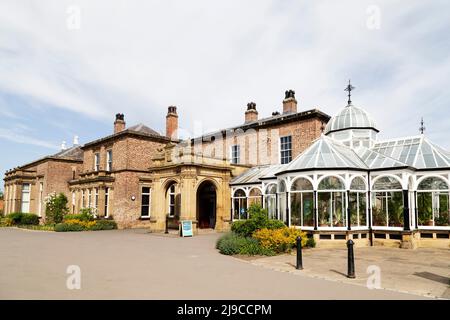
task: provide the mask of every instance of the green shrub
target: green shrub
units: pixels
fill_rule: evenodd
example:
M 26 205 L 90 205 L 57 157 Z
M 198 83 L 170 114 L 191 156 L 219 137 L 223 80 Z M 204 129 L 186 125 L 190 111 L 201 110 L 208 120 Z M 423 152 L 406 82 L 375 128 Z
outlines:
M 274 255 L 273 251 L 262 248 L 258 242 L 258 241 L 252 238 L 246 237 L 241 236 L 235 233 L 231 232 L 226 234 L 217 240 L 216 247 L 221 254 L 228 255 L 242 254 L 247 255 Z
M 21 219 L 23 214 L 19 212 L 15 212 L 17 213 L 11 213 L 6 216 L 6 223 L 10 225 L 16 225 L 20 224 Z
M 117 223 L 113 220 L 96 220 L 96 224 L 89 228 L 89 230 L 95 231 L 100 230 L 110 230 L 117 229 Z
M 46 204 L 46 219 L 48 223 L 52 223 L 56 224 L 62 222 L 63 218 L 68 212 L 67 206 L 68 200 L 66 196 L 62 192 L 57 195 L 55 193 L 51 193 L 45 200 Z
M 309 238 L 308 238 L 306 243 L 306 247 L 313 248 L 316 246 L 316 243 L 313 237 Z
M 94 216 L 90 213 L 90 209 L 89 211 L 85 211 L 83 208 L 79 214 L 66 214 L 64 217 L 63 221 L 70 220 L 75 220 L 88 221 L 92 221 L 94 220 Z
M 79 231 L 83 231 L 85 230 L 83 226 L 79 224 L 60 223 L 59 223 L 55 225 L 54 230 L 54 231 L 58 232 L 62 232 Z
M 20 224 L 23 225 L 38 225 L 39 223 L 39 217 L 35 214 L 27 213 L 23 213 L 20 220 Z
M 246 237 L 250 237 L 256 231 L 262 229 L 278 229 L 286 227 L 284 223 L 281 221 L 273 219 L 269 219 L 268 216 L 267 210 L 262 208 L 259 204 L 252 204 L 248 210 L 249 215 L 249 219 L 245 220 L 236 221 L 232 223 L 231 230 L 241 236 Z

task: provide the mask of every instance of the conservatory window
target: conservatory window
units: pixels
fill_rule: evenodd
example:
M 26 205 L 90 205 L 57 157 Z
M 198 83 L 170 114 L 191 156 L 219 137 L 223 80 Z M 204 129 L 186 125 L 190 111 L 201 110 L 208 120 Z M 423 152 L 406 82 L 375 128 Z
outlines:
M 286 185 L 284 181 L 281 181 L 280 185 L 279 186 L 278 196 L 279 202 L 278 200 L 279 214 L 278 219 L 282 221 L 286 221 L 286 208 L 287 210 L 286 203 L 287 196 L 286 191 Z
M 250 191 L 248 199 L 248 205 L 250 206 L 254 204 L 261 206 L 262 206 L 262 193 L 260 189 L 258 188 L 252 188 Z
M 233 195 L 233 218 L 234 220 L 247 219 L 247 198 L 245 192 L 241 189 L 237 189 Z
M 327 177 L 320 182 L 318 190 L 318 211 L 319 227 L 344 227 L 346 224 L 345 204 L 346 200 L 346 194 L 344 184 L 339 178 L 331 176 L 332 177 Z
M 372 194 L 372 208 L 373 226 L 390 227 L 403 227 L 403 207 L 404 209 L 402 187 L 399 181 L 392 177 L 382 177 L 376 181 L 373 188 L 374 192 Z
M 304 178 L 297 178 L 294 182 L 291 188 L 290 199 L 291 226 L 314 226 L 313 211 L 314 195 L 313 191 L 313 187 L 310 181 Z
M 270 184 L 266 189 L 265 195 L 264 198 L 264 206 L 267 211 L 268 211 L 268 215 L 269 219 L 276 219 L 276 184 Z
M 449 204 L 449 189 L 448 185 L 444 180 L 437 177 L 430 177 L 425 179 L 418 185 L 417 196 L 418 220 L 418 226 L 450 226 L 450 218 L 449 213 L 450 209 Z
M 355 177 L 352 181 L 350 188 L 349 199 L 349 206 L 350 212 L 351 226 L 359 227 L 362 226 L 367 226 L 367 194 L 365 182 L 362 177 Z

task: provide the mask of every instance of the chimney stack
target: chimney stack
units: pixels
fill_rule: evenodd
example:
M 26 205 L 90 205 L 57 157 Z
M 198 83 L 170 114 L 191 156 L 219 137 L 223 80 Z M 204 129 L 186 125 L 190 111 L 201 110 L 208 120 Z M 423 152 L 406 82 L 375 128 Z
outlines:
M 168 108 L 168 112 L 166 116 L 166 136 L 172 139 L 177 140 L 178 138 L 178 122 L 177 107 L 175 106 L 169 106 Z
M 295 98 L 295 91 L 293 90 L 287 90 L 285 93 L 285 98 L 283 101 L 283 114 L 292 113 L 297 113 L 297 101 Z
M 245 123 L 256 121 L 258 120 L 258 113 L 256 109 L 256 103 L 252 102 L 251 102 L 247 104 L 247 110 L 245 113 Z
M 118 113 L 117 112 L 116 117 L 114 124 L 114 134 L 118 133 L 126 129 L 125 128 L 124 114 Z

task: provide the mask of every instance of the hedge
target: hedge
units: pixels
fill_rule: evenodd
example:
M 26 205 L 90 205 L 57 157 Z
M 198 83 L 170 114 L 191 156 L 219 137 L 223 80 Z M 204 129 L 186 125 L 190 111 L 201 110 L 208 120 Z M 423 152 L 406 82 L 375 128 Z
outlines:
M 11 226 L 18 225 L 38 225 L 39 223 L 39 218 L 36 214 L 16 212 L 17 213 L 11 213 L 6 216 L 5 221 L 6 219 L 6 224 Z

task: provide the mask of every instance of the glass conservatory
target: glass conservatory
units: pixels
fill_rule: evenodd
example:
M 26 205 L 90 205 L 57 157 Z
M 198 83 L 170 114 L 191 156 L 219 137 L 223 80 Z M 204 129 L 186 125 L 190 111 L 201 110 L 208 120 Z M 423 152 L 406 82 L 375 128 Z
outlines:
M 431 142 L 423 133 L 417 136 L 381 141 L 377 140 L 378 131 L 373 120 L 364 110 L 349 104 L 330 120 L 320 138 L 288 164 L 282 165 L 255 167 L 232 181 L 233 199 L 233 213 L 252 203 L 261 203 L 268 211 L 269 215 L 285 222 L 287 226 L 299 228 L 327 239 L 347 239 L 349 234 L 360 232 L 372 242 L 378 239 L 383 239 L 387 241 L 413 242 L 417 239 L 442 239 L 450 243 L 450 153 Z M 234 220 L 239 215 L 233 214 Z

